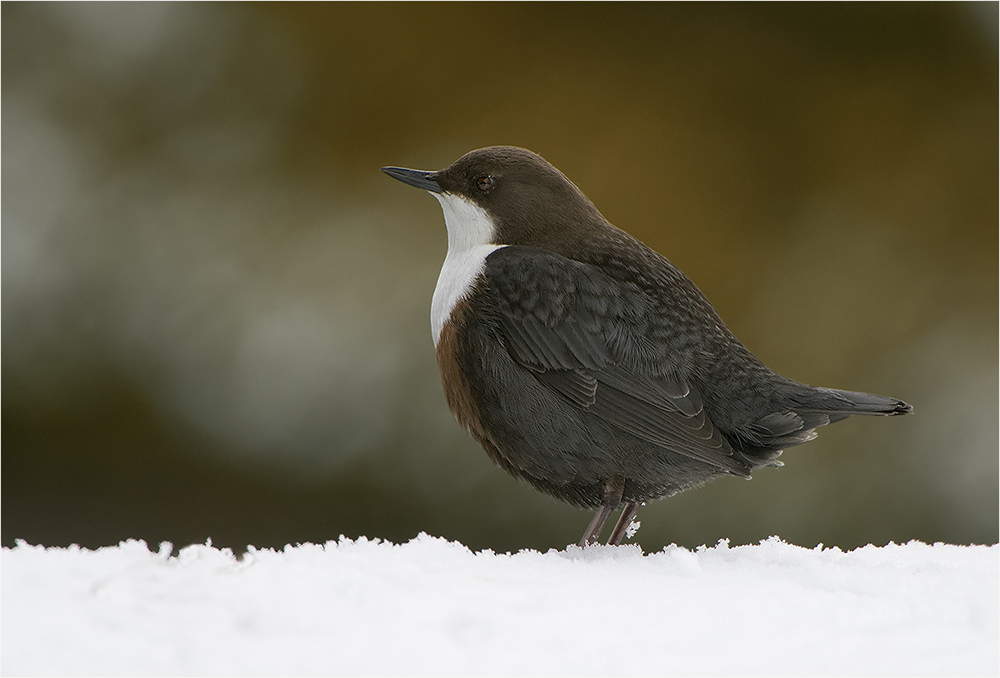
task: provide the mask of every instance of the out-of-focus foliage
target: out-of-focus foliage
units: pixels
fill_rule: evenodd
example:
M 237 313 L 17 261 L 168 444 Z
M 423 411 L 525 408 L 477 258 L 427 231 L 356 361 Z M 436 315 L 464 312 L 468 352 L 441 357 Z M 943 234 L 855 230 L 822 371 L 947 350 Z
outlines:
M 559 546 L 577 539 L 589 517 L 509 480 L 451 420 L 439 388 L 428 323 L 429 301 L 445 247 L 444 223 L 434 201 L 381 175 L 382 164 L 438 169 L 470 149 L 503 142 L 532 148 L 565 171 L 612 221 L 671 258 L 703 288 L 735 333 L 772 368 L 804 382 L 897 395 L 916 407 L 912 418 L 845 421 L 785 455 L 786 468 L 761 471 L 750 484 L 731 479 L 643 508 L 643 547 L 755 540 L 774 534 L 803 545 L 902 541 L 995 542 L 997 538 L 998 81 L 996 4 L 280 4 L 5 4 L 2 8 L 2 522 L 3 540 L 98 546 L 129 538 L 262 546 L 361 535 L 401 540 L 423 531 L 494 549 Z

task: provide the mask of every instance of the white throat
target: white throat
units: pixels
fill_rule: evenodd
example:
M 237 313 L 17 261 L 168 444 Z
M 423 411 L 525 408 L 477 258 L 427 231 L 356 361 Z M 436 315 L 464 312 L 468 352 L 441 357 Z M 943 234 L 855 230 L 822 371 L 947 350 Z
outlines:
M 432 193 L 442 206 L 448 234 L 448 251 L 437 282 L 431 305 L 431 323 L 435 347 L 438 343 L 442 330 L 456 304 L 468 294 L 485 266 L 485 259 L 491 253 L 504 245 L 495 245 L 495 226 L 489 214 L 470 200 L 450 193 Z

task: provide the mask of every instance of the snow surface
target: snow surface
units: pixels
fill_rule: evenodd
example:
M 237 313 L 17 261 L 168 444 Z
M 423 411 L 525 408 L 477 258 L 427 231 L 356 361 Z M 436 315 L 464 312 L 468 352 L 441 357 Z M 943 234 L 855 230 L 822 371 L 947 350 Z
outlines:
M 998 675 L 999 547 L 905 544 L 845 551 L 800 548 L 772 538 L 758 545 L 731 547 L 724 543 L 692 551 L 674 546 L 650 555 L 630 546 L 503 554 L 471 551 L 460 544 L 422 535 L 403 545 L 362 539 L 249 551 L 244 557 L 206 545 L 189 546 L 172 555 L 169 543 L 153 553 L 139 540 L 97 550 L 46 548 L 22 544 L 2 551 L 2 674 L 71 675 L 297 675 Z

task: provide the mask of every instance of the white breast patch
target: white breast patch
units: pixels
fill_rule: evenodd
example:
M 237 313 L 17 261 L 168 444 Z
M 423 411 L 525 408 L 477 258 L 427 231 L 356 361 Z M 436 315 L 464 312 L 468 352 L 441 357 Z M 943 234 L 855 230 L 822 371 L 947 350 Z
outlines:
M 437 282 L 431 305 L 431 322 L 434 341 L 436 347 L 443 327 L 457 303 L 469 293 L 477 278 L 484 270 L 486 256 L 504 245 L 495 244 L 495 226 L 489 214 L 473 202 L 457 195 L 446 193 L 431 193 L 441 204 L 448 232 L 448 251 Z

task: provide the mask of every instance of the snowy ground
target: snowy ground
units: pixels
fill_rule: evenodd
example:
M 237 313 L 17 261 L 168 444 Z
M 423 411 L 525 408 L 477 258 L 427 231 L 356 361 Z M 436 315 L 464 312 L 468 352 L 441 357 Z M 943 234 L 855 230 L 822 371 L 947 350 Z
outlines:
M 854 550 L 807 550 L 772 539 L 758 545 L 690 550 L 674 547 L 650 555 L 630 546 L 510 554 L 474 553 L 459 544 L 423 535 L 403 545 L 363 540 L 250 551 L 243 558 L 209 546 L 190 546 L 171 556 L 168 544 L 151 553 L 144 543 L 132 541 L 95 551 L 19 546 L 2 551 L 2 674 L 7 675 L 318 674 L 341 675 L 497 675 L 998 675 L 998 661 L 998 547 L 911 544 Z

